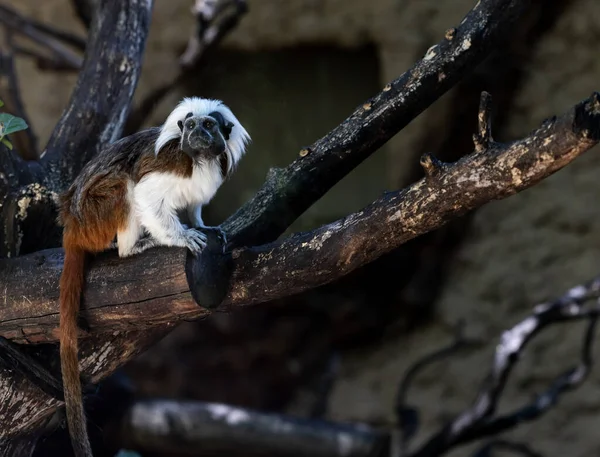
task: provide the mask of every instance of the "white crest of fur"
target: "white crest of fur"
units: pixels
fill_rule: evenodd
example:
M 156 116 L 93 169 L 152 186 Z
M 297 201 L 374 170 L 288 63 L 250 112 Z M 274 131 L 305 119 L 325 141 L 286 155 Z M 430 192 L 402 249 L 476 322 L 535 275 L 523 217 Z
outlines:
M 179 103 L 169 115 L 162 126 L 157 140 L 155 144 L 155 154 L 157 154 L 168 142 L 181 136 L 181 131 L 178 125 L 178 121 L 184 121 L 187 114 L 191 112 L 195 116 L 206 116 L 212 112 L 218 112 L 223 116 L 225 120 L 234 124 L 227 142 L 226 152 L 229 156 L 228 165 L 228 174 L 233 170 L 245 152 L 247 144 L 251 141 L 248 133 L 229 108 L 222 101 L 213 99 L 207 99 L 196 97 L 186 97 Z

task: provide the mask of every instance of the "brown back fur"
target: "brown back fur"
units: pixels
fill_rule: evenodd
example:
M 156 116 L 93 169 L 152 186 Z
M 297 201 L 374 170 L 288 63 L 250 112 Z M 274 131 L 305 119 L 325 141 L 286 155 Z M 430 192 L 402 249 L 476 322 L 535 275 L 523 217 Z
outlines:
M 177 140 L 167 144 L 156 157 L 153 148 L 159 129 L 151 128 L 137 133 L 116 142 L 102 151 L 86 165 L 70 187 L 60 198 L 59 222 L 63 227 L 63 247 L 65 251 L 64 266 L 60 281 L 60 354 L 68 427 L 76 457 L 93 457 L 87 432 L 78 361 L 78 328 L 77 321 L 84 285 L 85 254 L 99 252 L 108 248 L 117 232 L 125 228 L 130 209 L 127 197 L 128 181 L 138 182 L 145 174 L 155 171 L 169 171 L 189 177 L 193 171 L 192 160 L 179 150 Z

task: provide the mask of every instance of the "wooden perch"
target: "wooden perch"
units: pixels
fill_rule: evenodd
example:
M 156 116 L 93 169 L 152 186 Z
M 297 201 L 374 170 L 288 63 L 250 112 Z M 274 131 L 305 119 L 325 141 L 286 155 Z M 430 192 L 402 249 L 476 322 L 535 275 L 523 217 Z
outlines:
M 291 457 L 363 457 L 384 455 L 383 451 L 389 449 L 389 436 L 384 432 L 379 432 L 364 425 L 345 425 L 319 420 L 309 420 L 276 414 L 269 414 L 221 404 L 196 402 L 182 402 L 163 400 L 135 402 L 124 414 L 119 427 L 120 445 L 133 450 L 158 453 L 203 456 L 225 455 L 230 456 L 260 456 L 271 455 Z
M 569 163 L 600 140 L 600 97 L 595 93 L 558 119 L 549 120 L 525 138 L 508 144 L 496 143 L 487 138 L 480 139 L 489 145 L 488 149 L 473 153 L 453 164 L 429 165 L 427 176 L 404 190 L 388 193 L 361 211 L 313 231 L 294 235 L 286 239 L 261 246 L 235 249 L 217 269 L 202 257 L 197 260 L 207 272 L 219 271 L 228 276 L 222 280 L 224 299 L 220 309 L 228 309 L 285 297 L 333 281 L 417 236 L 430 231 L 461 215 L 490 201 L 504 198 L 532 186 Z M 186 251 L 182 249 L 159 248 L 131 258 L 119 259 L 114 252 L 100 255 L 91 263 L 85 296 L 85 308 L 93 332 L 146 328 L 152 325 L 202 317 L 209 311 L 197 306 L 191 296 L 185 269 Z M 0 283 L 5 285 L 0 297 L 4 304 L 0 311 L 0 336 L 23 343 L 56 342 L 58 323 L 58 281 L 62 267 L 63 253 L 61 249 L 54 249 L 0 262 Z M 206 284 L 206 277 L 187 273 L 193 290 Z M 489 103 L 485 103 L 480 119 L 488 119 Z M 195 293 L 201 305 L 203 293 Z

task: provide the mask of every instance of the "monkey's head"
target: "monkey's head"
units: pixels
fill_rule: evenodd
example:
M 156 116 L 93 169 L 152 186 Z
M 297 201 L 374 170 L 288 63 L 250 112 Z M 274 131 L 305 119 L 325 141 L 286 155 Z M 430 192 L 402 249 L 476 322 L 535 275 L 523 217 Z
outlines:
M 180 145 L 181 149 L 193 159 L 216 157 L 225 152 L 227 147 L 226 143 L 230 136 L 230 133 L 233 127 L 233 123 L 226 121 L 222 115 L 218 112 L 209 113 L 207 116 L 195 116 L 190 112 L 186 116 L 184 120 L 179 120 L 177 123 L 181 133 Z
M 160 133 L 155 144 L 156 155 L 169 141 L 178 140 L 182 151 L 189 155 L 195 161 L 228 159 L 220 163 L 225 163 L 224 175 L 229 175 L 243 155 L 250 140 L 250 136 L 229 108 L 219 100 L 206 99 L 195 97 L 183 99 L 170 114 L 161 128 Z

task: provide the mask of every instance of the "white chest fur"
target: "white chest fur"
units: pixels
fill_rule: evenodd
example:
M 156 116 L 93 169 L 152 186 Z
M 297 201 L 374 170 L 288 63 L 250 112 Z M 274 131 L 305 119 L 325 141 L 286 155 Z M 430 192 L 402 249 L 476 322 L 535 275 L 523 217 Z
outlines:
M 133 190 L 136 209 L 138 213 L 149 211 L 155 213 L 167 212 L 171 213 L 184 208 L 207 204 L 213 197 L 223 181 L 218 164 L 212 163 L 205 166 L 196 166 L 191 177 L 185 177 L 172 173 L 153 172 L 143 177 L 135 186 Z

